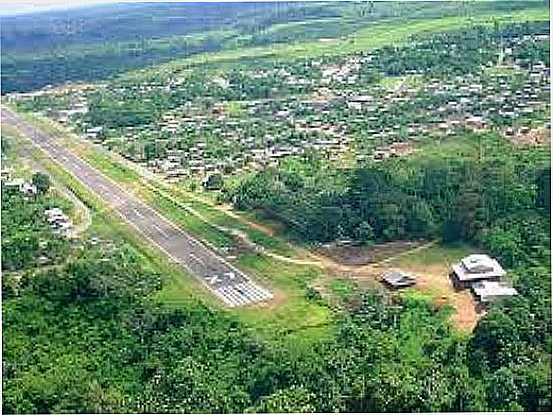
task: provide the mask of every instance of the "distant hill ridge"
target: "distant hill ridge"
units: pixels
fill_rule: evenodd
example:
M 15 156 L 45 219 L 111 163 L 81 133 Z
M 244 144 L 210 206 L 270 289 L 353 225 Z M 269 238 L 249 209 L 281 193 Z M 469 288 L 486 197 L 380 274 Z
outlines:
M 512 2 L 388 2 L 298 2 L 222 3 L 162 3 L 116 4 L 2 17 L 1 33 L 2 51 L 2 93 L 40 89 L 47 85 L 56 85 L 71 81 L 97 81 L 131 70 L 151 66 L 196 54 L 252 46 L 298 42 L 323 38 L 333 38 L 345 36 L 380 20 L 394 18 L 417 19 L 518 10 L 545 6 L 542 1 L 516 1 Z

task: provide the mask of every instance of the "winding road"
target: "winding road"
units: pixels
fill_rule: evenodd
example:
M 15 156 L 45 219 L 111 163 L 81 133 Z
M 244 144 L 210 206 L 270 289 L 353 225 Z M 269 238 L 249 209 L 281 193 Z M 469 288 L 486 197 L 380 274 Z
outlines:
M 34 127 L 9 109 L 2 107 L 1 116 L 2 123 L 14 126 L 31 140 L 37 146 L 98 197 L 108 204 L 129 224 L 145 238 L 164 252 L 188 272 L 197 278 L 228 307 L 246 306 L 256 303 L 268 301 L 274 297 L 271 292 L 258 284 L 238 269 L 140 200 L 126 191 L 112 180 L 64 147 L 52 136 Z

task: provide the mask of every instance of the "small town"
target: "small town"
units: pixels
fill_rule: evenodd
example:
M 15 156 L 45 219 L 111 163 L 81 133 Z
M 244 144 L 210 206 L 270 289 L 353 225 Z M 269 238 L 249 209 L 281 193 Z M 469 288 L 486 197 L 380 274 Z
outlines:
M 424 138 L 441 139 L 463 129 L 473 130 L 496 129 L 513 142 L 544 141 L 550 134 L 550 122 L 539 128 L 533 126 L 536 117 L 543 117 L 549 104 L 550 68 L 540 61 L 533 62 L 513 56 L 513 51 L 550 38 L 547 33 L 510 39 L 503 44 L 498 57 L 483 51 L 474 60 L 486 61 L 480 73 L 459 76 L 430 78 L 421 83 L 422 71 L 404 70 L 388 87 L 375 83 L 370 77 L 390 75 L 380 73 L 384 52 L 367 54 L 342 61 L 325 63 L 315 60 L 286 68 L 278 67 L 241 73 L 240 82 L 252 83 L 252 92 L 241 92 L 245 96 L 258 94 L 253 86 L 264 87 L 269 84 L 280 91 L 289 88 L 289 94 L 282 97 L 224 102 L 216 98 L 236 94 L 241 85 L 219 75 L 189 84 L 187 78 L 170 78 L 166 82 L 124 86 L 108 92 L 105 86 L 43 90 L 35 92 L 10 94 L 7 98 L 23 106 L 38 107 L 43 113 L 92 141 L 103 145 L 169 179 L 198 178 L 203 182 L 211 175 L 233 176 L 277 165 L 280 159 L 312 151 L 320 152 L 339 166 L 406 155 L 416 150 L 416 143 Z M 153 123 L 112 127 L 90 123 L 89 96 L 116 94 L 126 98 L 118 103 L 124 106 L 139 97 L 143 103 L 151 102 L 157 96 L 173 96 L 185 89 L 193 92 L 206 80 L 199 98 L 167 110 Z M 415 46 L 423 53 L 438 40 L 422 41 Z

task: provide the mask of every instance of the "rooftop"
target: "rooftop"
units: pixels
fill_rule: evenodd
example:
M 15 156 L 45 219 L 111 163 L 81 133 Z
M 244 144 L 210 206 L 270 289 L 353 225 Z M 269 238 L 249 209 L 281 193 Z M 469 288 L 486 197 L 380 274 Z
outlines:
M 472 273 L 484 272 L 488 272 L 493 270 L 497 262 L 491 258 L 487 255 L 483 254 L 472 254 L 462 259 L 461 262 L 468 271 Z
M 497 260 L 494 259 L 484 254 L 472 254 L 462 259 L 460 263 L 453 265 L 453 270 L 460 281 L 465 281 L 496 278 L 506 275 L 506 273 Z
M 394 269 L 396 270 L 390 270 L 383 273 L 382 277 L 383 281 L 390 285 L 394 287 L 405 287 L 416 284 L 416 277 L 410 274 L 400 270 Z
M 517 290 L 510 286 L 503 283 L 498 282 L 494 281 L 481 281 L 473 283 L 472 288 L 476 296 L 483 302 L 489 302 L 501 298 L 513 296 L 518 294 Z
M 4 186 L 9 187 L 20 187 L 25 183 L 24 179 L 20 178 L 15 178 L 13 179 L 5 182 L 4 185 Z

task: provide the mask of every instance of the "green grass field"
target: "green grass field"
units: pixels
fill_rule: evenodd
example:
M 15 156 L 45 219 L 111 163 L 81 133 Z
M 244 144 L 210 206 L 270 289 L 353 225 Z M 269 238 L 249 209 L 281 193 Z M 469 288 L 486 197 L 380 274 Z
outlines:
M 427 248 L 404 256 L 393 262 L 395 264 L 399 266 L 409 267 L 439 264 L 439 265 L 455 263 L 465 256 L 474 253 L 475 248 L 465 244 L 438 244 Z
M 191 66 L 198 66 L 210 64 L 238 63 L 242 60 L 253 59 L 277 59 L 312 58 L 324 55 L 328 56 L 349 54 L 393 44 L 402 44 L 411 36 L 443 31 L 451 31 L 476 24 L 491 25 L 495 23 L 519 22 L 549 19 L 549 7 L 540 7 L 520 11 L 510 12 L 483 13 L 472 16 L 456 16 L 415 20 L 402 19 L 392 22 L 385 22 L 377 23 L 330 42 L 310 41 L 255 47 L 248 47 L 209 53 L 200 54 L 187 58 L 177 60 L 150 68 L 130 72 L 124 75 L 124 79 L 140 78 L 144 76 L 152 76 L 157 77 L 179 72 Z

